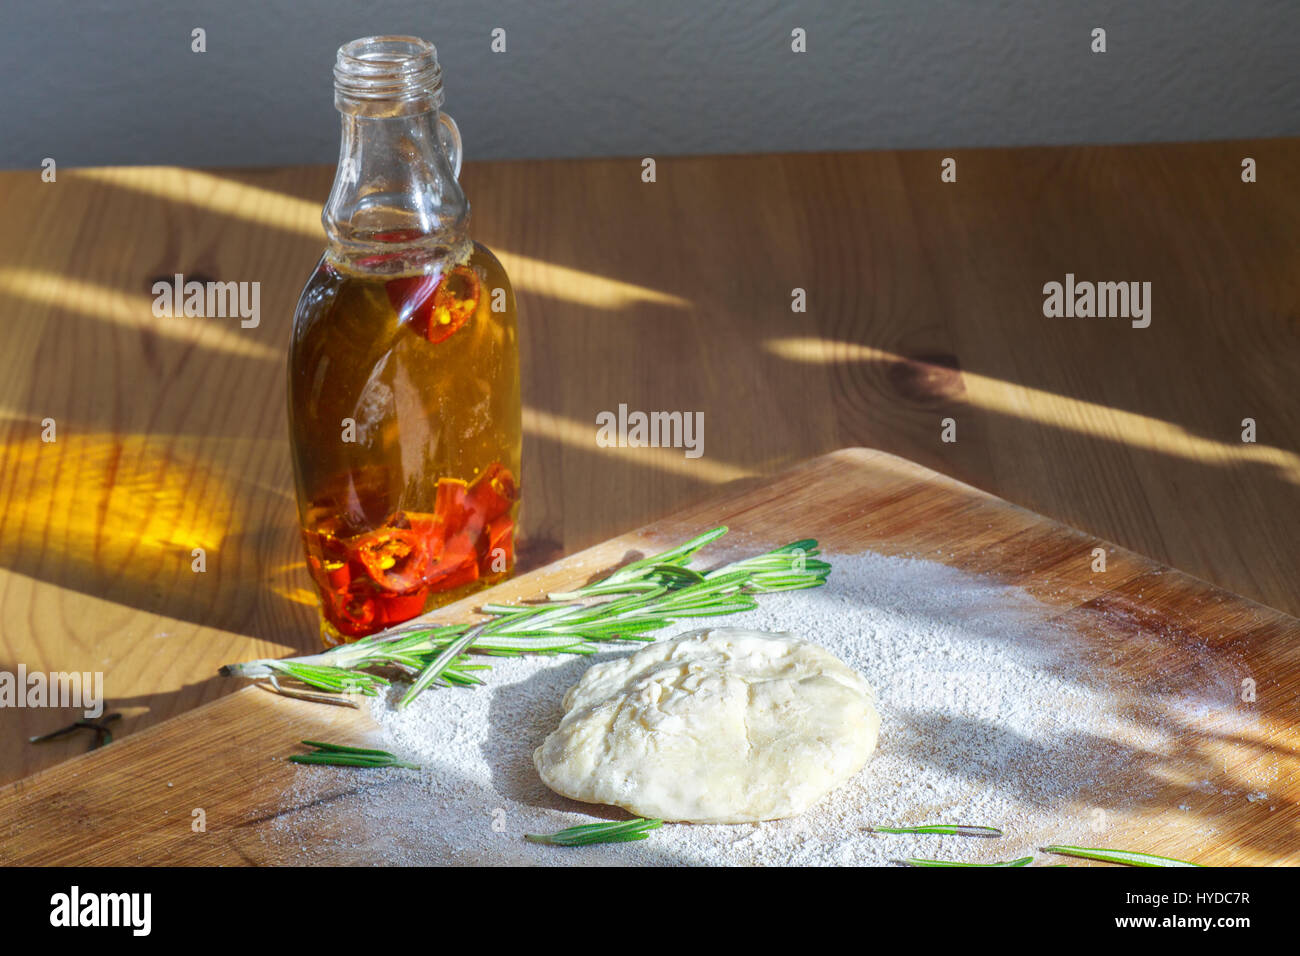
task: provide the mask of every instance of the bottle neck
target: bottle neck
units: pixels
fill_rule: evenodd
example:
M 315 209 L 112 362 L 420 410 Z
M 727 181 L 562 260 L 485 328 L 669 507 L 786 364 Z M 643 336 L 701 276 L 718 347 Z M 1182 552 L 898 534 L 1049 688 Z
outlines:
M 421 259 L 446 254 L 446 250 L 465 242 L 470 207 L 457 181 L 441 131 L 445 128 L 435 107 L 420 112 L 369 110 L 365 116 L 343 111 L 340 160 L 331 192 L 321 217 L 333 256 L 351 267 L 374 271 L 401 271 Z

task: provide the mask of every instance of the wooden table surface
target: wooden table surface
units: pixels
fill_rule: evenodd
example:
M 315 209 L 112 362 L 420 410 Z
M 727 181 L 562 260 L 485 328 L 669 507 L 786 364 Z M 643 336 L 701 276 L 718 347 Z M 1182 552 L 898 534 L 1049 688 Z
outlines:
M 522 563 L 530 568 L 638 525 L 725 484 L 848 444 L 883 448 L 1289 613 L 1300 614 L 1300 410 L 1294 396 L 1300 373 L 1300 140 L 1217 144 L 658 159 L 656 183 L 641 182 L 641 159 L 466 164 L 463 181 L 474 208 L 472 233 L 499 253 L 515 284 L 521 311 L 526 431 Z M 237 689 L 214 675 L 224 661 L 305 651 L 316 646 L 315 610 L 297 544 L 284 408 L 284 355 L 295 298 L 322 248 L 319 214 L 333 169 L 312 167 L 230 171 L 159 169 L 64 170 L 49 184 L 36 171 L 0 173 L 0 199 L 13 227 L 0 241 L 0 302 L 6 327 L 0 365 L 0 671 L 103 671 L 108 702 L 124 735 Z M 236 319 L 154 319 L 151 284 L 179 272 L 188 279 L 261 282 L 261 324 L 244 330 Z M 1094 281 L 1151 281 L 1152 325 L 1144 330 L 1118 319 L 1044 318 L 1042 286 L 1069 273 Z M 595 440 L 597 412 L 628 408 L 704 412 L 704 456 L 687 460 L 681 450 L 599 448 Z M 26 738 L 73 720 L 74 710 L 0 708 L 0 781 L 15 779 L 85 750 L 85 736 L 34 746 Z M 957 157 L 958 182 L 939 181 L 943 156 Z M 1256 159 L 1258 183 L 1241 182 L 1241 160 Z M 194 547 L 207 550 L 207 572 L 191 571 Z M 1257 421 L 1257 442 L 1242 442 L 1242 419 Z M 793 289 L 806 290 L 807 312 L 791 311 Z M 956 442 L 941 441 L 942 419 L 956 420 Z M 55 420 L 55 442 L 42 441 L 44 420 Z

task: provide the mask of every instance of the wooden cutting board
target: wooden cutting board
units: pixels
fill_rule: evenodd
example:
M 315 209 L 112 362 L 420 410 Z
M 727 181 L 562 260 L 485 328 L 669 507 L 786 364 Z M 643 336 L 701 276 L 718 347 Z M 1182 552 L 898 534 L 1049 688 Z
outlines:
M 1226 672 L 1254 682 L 1254 701 L 1223 701 L 1252 711 L 1252 735 L 1227 734 L 1209 721 L 1184 727 L 1178 743 L 1220 790 L 1234 792 L 1234 799 L 1208 793 L 1182 813 L 1172 809 L 1188 797 L 1185 783 L 1170 782 L 1167 799 L 1150 799 L 1111 826 L 1112 844 L 1176 856 L 1205 843 L 1192 832 L 1211 824 L 1219 836 L 1212 849 L 1197 852 L 1199 862 L 1214 864 L 1278 864 L 1298 861 L 1300 834 L 1300 621 L 1108 544 L 900 458 L 866 449 L 847 449 L 809 461 L 771 479 L 728 490 L 673 516 L 495 588 L 491 598 L 506 602 L 566 588 L 637 553 L 661 549 L 717 524 L 727 524 L 748 551 L 814 535 L 828 552 L 921 556 L 1022 588 L 1038 599 L 1050 619 L 1077 628 L 1080 641 L 1107 641 L 1113 666 L 1129 684 L 1163 686 L 1196 680 L 1208 655 Z M 0 864 L 280 864 L 297 862 L 301 845 L 286 841 L 274 821 L 307 803 L 334 806 L 317 838 L 328 846 L 332 829 L 346 832 L 350 802 L 360 799 L 345 775 L 306 798 L 294 796 L 295 773 L 311 772 L 283 760 L 301 737 L 360 743 L 374 739 L 375 727 L 365 711 L 288 700 L 250 687 L 0 790 Z M 383 862 L 384 847 L 340 841 L 334 864 Z M 443 619 L 465 618 L 483 594 L 439 612 Z M 1093 571 L 1093 548 L 1107 548 L 1107 571 Z M 1240 796 L 1254 790 L 1268 791 L 1268 807 Z

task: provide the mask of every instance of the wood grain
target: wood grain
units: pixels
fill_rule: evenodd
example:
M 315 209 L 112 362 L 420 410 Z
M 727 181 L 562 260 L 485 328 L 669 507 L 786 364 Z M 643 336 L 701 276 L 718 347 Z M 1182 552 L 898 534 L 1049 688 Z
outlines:
M 1295 863 L 1300 825 L 1300 622 L 1119 548 L 1111 552 L 1106 573 L 1092 571 L 1092 548 L 1109 545 L 914 464 L 880 452 L 850 448 L 809 462 L 743 491 L 723 493 L 643 529 L 497 587 L 491 598 L 510 601 L 572 586 L 633 556 L 669 545 L 719 521 L 731 525 L 727 547 L 740 553 L 814 534 L 829 551 L 920 555 L 1029 590 L 1073 643 L 1073 652 L 1104 652 L 1108 665 L 1090 679 L 1137 697 L 1191 693 L 1212 703 L 1173 729 L 1172 759 L 1136 753 L 1120 779 L 1099 780 L 1091 799 L 1111 815 L 1111 844 L 1218 864 Z M 282 699 L 256 689 L 247 689 L 0 790 L 0 861 L 15 864 L 274 864 L 289 863 L 374 864 L 388 859 L 383 835 L 368 832 L 356 777 L 293 766 L 282 759 L 301 737 L 360 743 L 377 739 L 367 713 Z M 1236 692 L 1243 676 L 1257 680 L 1257 700 L 1243 703 Z M 472 598 L 439 613 L 447 619 L 463 616 L 476 601 Z M 313 808 L 311 833 L 295 830 L 296 814 Z M 1141 799 L 1115 799 L 1132 784 L 1147 793 Z M 1243 794 L 1266 789 L 1265 803 L 1247 801 Z M 205 830 L 193 831 L 194 810 L 203 810 Z M 1247 722 L 1221 719 L 1224 712 L 1256 718 Z M 516 732 L 535 736 L 545 728 L 518 727 Z M 510 859 L 510 841 L 503 840 L 500 860 Z M 491 806 L 484 806 L 484 827 L 492 826 Z M 1045 843 L 1053 834 L 1024 834 Z
M 474 205 L 473 233 L 500 253 L 519 291 L 526 409 L 524 560 L 533 567 L 696 500 L 717 486 L 851 443 L 886 449 L 1290 613 L 1299 612 L 1299 354 L 1300 140 L 1226 144 L 958 151 L 958 183 L 941 184 L 936 151 L 659 159 L 657 183 L 641 183 L 639 159 L 466 164 L 463 182 Z M 64 171 L 49 185 L 35 171 L 0 173 L 0 196 L 13 227 L 0 241 L 0 306 L 7 321 L 0 382 L 0 670 L 100 670 L 126 736 L 227 692 L 212 675 L 221 661 L 306 650 L 315 644 L 314 614 L 294 535 L 281 365 L 293 303 L 323 244 L 318 215 L 333 173 L 327 168 L 214 171 L 142 168 Z M 1065 276 L 1152 281 L 1153 323 L 1143 331 L 1109 320 L 1044 320 L 1041 286 Z M 173 275 L 261 282 L 261 325 L 245 330 L 229 319 L 154 320 L 149 308 L 151 281 Z M 704 411 L 705 456 L 689 461 L 678 451 L 598 448 L 594 415 L 624 402 L 634 409 Z M 78 753 L 84 737 L 33 747 L 25 738 L 67 723 L 71 711 L 0 710 L 0 780 L 12 780 Z M 1240 183 L 1241 156 L 1258 160 L 1259 183 Z M 189 570 L 193 546 L 209 549 L 207 573 Z M 1240 442 L 1242 418 L 1258 420 L 1258 444 Z M 808 312 L 790 312 L 792 288 L 807 290 Z M 939 441 L 942 418 L 957 420 L 957 442 Z M 58 441 L 40 441 L 42 419 L 56 419 Z

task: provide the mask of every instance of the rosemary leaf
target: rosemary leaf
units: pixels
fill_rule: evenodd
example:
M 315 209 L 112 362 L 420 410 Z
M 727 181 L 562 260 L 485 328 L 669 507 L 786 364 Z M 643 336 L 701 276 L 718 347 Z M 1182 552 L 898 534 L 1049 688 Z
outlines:
M 472 629 L 448 646 L 429 664 L 395 706 L 400 710 L 404 708 L 421 692 L 444 672 L 474 641 L 486 625 L 481 625 Z
M 924 825 L 920 826 L 895 828 L 887 827 L 869 827 L 874 832 L 893 834 L 920 834 L 953 835 L 987 838 L 997 838 L 1003 835 L 1001 830 L 993 827 L 960 825 Z
M 303 740 L 303 744 L 316 748 L 311 753 L 289 755 L 290 762 L 302 764 L 344 766 L 368 768 L 394 767 L 412 769 L 421 769 L 418 765 L 398 759 L 394 754 L 383 750 L 357 748 L 315 741 Z
M 377 749 L 366 749 L 310 740 L 302 740 L 301 744 L 324 751 L 357 755 L 384 757 L 390 757 L 394 755 L 386 751 Z
M 421 769 L 418 765 L 393 758 L 389 759 L 381 758 L 369 758 L 351 755 L 326 752 L 315 752 L 308 754 L 294 754 L 289 757 L 290 762 L 303 764 L 345 766 L 367 768 L 377 768 L 394 767 L 412 769 Z
M 1100 848 L 1088 848 L 1064 845 L 1042 846 L 1044 852 L 1141 867 L 1200 867 L 1201 865 L 1173 858 L 1130 851 Z
M 574 826 L 548 835 L 530 834 L 524 836 L 527 841 L 535 843 L 560 846 L 583 846 L 601 843 L 628 842 L 647 839 L 650 831 L 664 825 L 661 819 L 650 819 L 636 818 L 629 821 Z
M 1026 856 L 1015 860 L 991 863 L 972 863 L 915 858 L 909 858 L 905 861 L 909 866 L 928 867 L 1024 867 L 1033 861 L 1033 856 Z

